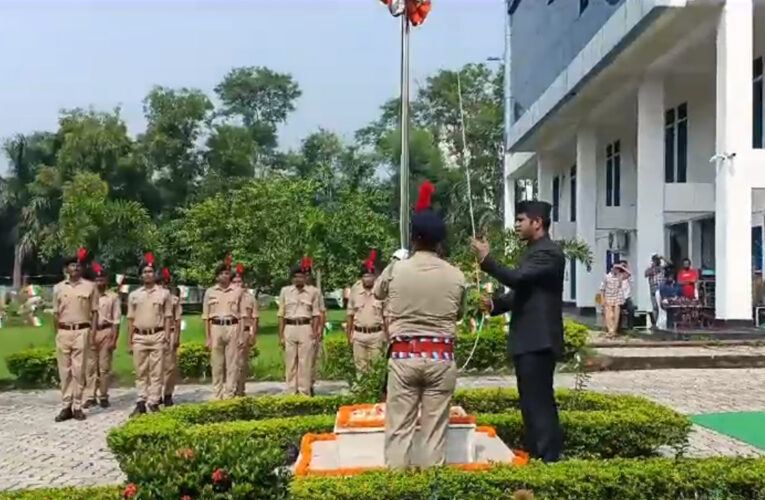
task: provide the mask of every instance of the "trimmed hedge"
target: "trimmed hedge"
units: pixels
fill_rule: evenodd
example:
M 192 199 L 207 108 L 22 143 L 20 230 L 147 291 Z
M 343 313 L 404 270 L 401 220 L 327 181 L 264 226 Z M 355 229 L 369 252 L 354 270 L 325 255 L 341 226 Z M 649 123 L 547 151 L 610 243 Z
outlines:
M 321 478 L 305 478 L 293 481 L 290 487 L 291 498 L 297 500 L 454 500 L 511 499 L 517 490 L 532 490 L 535 500 L 674 500 L 685 499 L 708 500 L 752 500 L 765 499 L 765 459 L 716 458 L 710 459 L 674 460 L 670 459 L 585 461 L 576 460 L 550 465 L 534 462 L 525 467 L 499 467 L 483 472 L 464 472 L 447 468 L 405 473 L 379 472 L 343 479 Z
M 0 500 L 115 500 L 121 498 L 125 487 L 115 486 L 107 486 L 105 487 L 83 488 L 39 489 L 0 493 Z
M 296 396 L 282 397 L 266 396 L 175 407 L 160 413 L 139 417 L 110 432 L 107 441 L 130 481 L 141 486 L 148 498 L 177 498 L 186 495 L 196 498 L 217 487 L 212 474 L 220 467 L 230 479 L 228 498 L 283 498 L 290 478 L 283 467 L 296 459 L 298 446 L 303 435 L 310 432 L 332 432 L 337 407 L 354 402 L 352 396 L 308 397 Z M 650 456 L 661 446 L 684 447 L 691 425 L 689 420 L 673 411 L 640 398 L 560 391 L 557 395 L 561 408 L 561 418 L 567 457 L 633 457 Z M 455 401 L 477 417 L 478 425 L 493 425 L 507 445 L 519 447 L 523 430 L 516 391 L 507 389 L 457 391 Z

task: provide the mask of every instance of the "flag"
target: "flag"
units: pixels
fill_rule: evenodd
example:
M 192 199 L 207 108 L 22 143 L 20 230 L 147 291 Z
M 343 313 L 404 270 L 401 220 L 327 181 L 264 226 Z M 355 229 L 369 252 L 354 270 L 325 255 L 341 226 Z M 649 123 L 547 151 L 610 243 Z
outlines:
M 120 286 L 119 289 L 121 293 L 129 293 L 130 289 L 130 287 L 128 284 L 124 284 Z
M 123 281 L 124 281 L 125 275 L 123 274 L 116 274 L 115 277 L 117 286 L 118 285 L 122 285 Z
M 189 292 L 188 287 L 183 285 L 179 285 L 178 288 L 179 292 L 179 296 L 181 300 L 188 298 Z
M 39 295 L 39 287 L 35 285 L 28 285 L 26 288 L 27 293 L 29 297 L 35 297 Z
M 487 282 L 484 286 L 484 288 L 485 292 L 489 294 L 493 293 L 493 286 L 492 282 Z
M 180 323 L 180 329 L 181 331 L 185 331 L 187 326 L 186 320 L 184 319 L 182 319 Z
M 42 326 L 42 322 L 38 317 L 34 316 L 32 318 L 32 325 L 36 327 L 40 327 Z

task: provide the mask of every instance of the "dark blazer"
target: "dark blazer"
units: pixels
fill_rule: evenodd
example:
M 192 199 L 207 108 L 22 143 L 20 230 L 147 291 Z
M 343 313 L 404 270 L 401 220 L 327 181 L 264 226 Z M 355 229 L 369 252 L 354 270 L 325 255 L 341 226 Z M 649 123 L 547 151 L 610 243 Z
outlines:
M 559 358 L 563 353 L 562 292 L 565 267 L 565 257 L 559 245 L 546 236 L 529 244 L 517 267 L 513 269 L 505 268 L 488 257 L 480 264 L 483 270 L 511 289 L 509 292 L 494 300 L 491 315 L 496 316 L 510 311 L 511 315 L 508 347 L 512 355 L 516 355 L 550 349 Z

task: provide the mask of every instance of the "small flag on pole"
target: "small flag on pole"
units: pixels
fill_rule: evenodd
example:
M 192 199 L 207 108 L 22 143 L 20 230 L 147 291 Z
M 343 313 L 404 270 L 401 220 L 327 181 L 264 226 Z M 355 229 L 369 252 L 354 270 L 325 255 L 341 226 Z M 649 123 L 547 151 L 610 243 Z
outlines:
M 125 275 L 123 274 L 116 274 L 115 277 L 117 286 L 118 285 L 122 285 L 123 281 L 124 281 Z
M 121 293 L 129 293 L 130 287 L 128 284 L 124 284 L 120 286 L 119 289 Z
M 186 320 L 184 319 L 182 319 L 180 325 L 180 329 L 181 331 L 185 331 L 187 326 Z
M 40 288 L 35 285 L 28 285 L 26 288 L 27 293 L 29 297 L 35 297 L 39 295 L 39 289 Z
M 42 326 L 42 322 L 39 317 L 33 316 L 32 319 L 32 325 L 36 327 L 40 327 Z

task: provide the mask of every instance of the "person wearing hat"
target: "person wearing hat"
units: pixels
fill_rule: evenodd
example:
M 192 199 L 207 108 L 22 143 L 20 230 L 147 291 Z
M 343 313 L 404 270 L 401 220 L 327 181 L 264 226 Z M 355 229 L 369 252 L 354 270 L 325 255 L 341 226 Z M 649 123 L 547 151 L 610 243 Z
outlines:
M 313 377 L 313 368 L 315 353 L 315 346 L 321 333 L 321 309 L 318 289 L 314 287 L 309 287 L 306 283 L 311 266 L 310 259 L 302 259 L 300 263 L 292 268 L 292 285 L 283 287 L 280 292 L 278 313 L 279 325 L 279 337 L 280 345 L 284 350 L 285 362 L 286 393 L 312 395 Z
M 454 359 L 454 341 L 457 324 L 465 312 L 466 282 L 462 272 L 439 257 L 438 253 L 446 238 L 446 226 L 442 217 L 431 208 L 431 198 L 435 190 L 431 183 L 425 182 L 421 187 L 411 226 L 413 254 L 405 260 L 395 261 L 386 267 L 374 285 L 375 299 L 387 302 L 390 338 L 385 417 L 385 461 L 387 466 L 394 469 L 402 469 L 411 465 L 436 466 L 445 464 L 446 438 L 452 397 L 456 386 L 457 368 Z M 425 438 L 422 443 L 422 463 L 413 463 L 411 453 L 414 434 L 419 422 L 420 431 Z
M 516 205 L 515 232 L 527 246 L 516 267 L 506 268 L 491 258 L 489 243 L 473 238 L 472 248 L 481 264 L 481 269 L 511 290 L 495 300 L 487 297 L 482 298 L 483 308 L 493 316 L 511 312 L 508 342 L 509 351 L 513 358 L 522 415 L 526 432 L 526 447 L 532 457 L 548 462 L 559 460 L 562 446 L 562 438 L 553 386 L 553 378 L 556 362 L 563 354 L 562 292 L 565 267 L 565 257 L 559 245 L 549 238 L 551 204 L 540 201 L 524 201 Z
M 236 385 L 234 395 L 238 397 L 245 396 L 246 381 L 249 374 L 250 362 L 250 352 L 252 348 L 257 342 L 257 335 L 259 327 L 259 310 L 257 300 L 253 295 L 246 287 L 244 280 L 244 269 L 242 264 L 238 264 L 232 282 L 236 286 L 242 289 L 241 307 L 243 322 L 243 334 L 238 346 L 239 350 L 237 360 L 238 364 Z
M 88 354 L 88 362 L 86 395 L 88 398 L 83 407 L 88 408 L 97 404 L 102 408 L 110 407 L 108 390 L 113 354 L 116 347 L 119 334 L 121 315 L 121 308 L 119 296 L 108 288 L 109 282 L 109 273 L 99 264 L 94 262 L 91 266 L 94 275 L 99 304 L 98 315 L 98 326 Z
M 56 352 L 63 406 L 60 412 L 55 418 L 56 423 L 71 419 L 86 420 L 83 410 L 83 395 L 86 385 L 87 355 L 88 347 L 94 335 L 98 319 L 99 299 L 94 284 L 82 278 L 83 265 L 88 252 L 81 248 L 76 255 L 66 260 L 68 277 L 56 286 L 53 298 L 53 311 L 56 334 Z
M 132 353 L 138 398 L 131 417 L 151 411 L 158 412 L 161 401 L 164 381 L 164 357 L 169 335 L 172 329 L 173 315 L 172 302 L 169 292 L 158 284 L 154 258 L 153 254 L 147 253 L 139 266 L 139 270 L 143 285 L 129 294 L 127 311 L 128 325 L 128 350 Z
M 168 268 L 162 268 L 161 285 L 167 290 L 170 296 L 172 311 L 172 319 L 170 323 L 170 328 L 166 337 L 166 342 L 163 361 L 163 395 L 162 402 L 165 407 L 170 407 L 174 405 L 173 394 L 179 376 L 177 363 L 178 351 L 180 345 L 182 310 L 182 306 L 177 287 L 173 287 L 171 274 Z
M 214 390 L 213 398 L 219 400 L 232 398 L 235 391 L 239 366 L 238 356 L 240 341 L 242 337 L 242 321 L 241 305 L 242 289 L 231 282 L 231 257 L 229 254 L 223 264 L 219 265 L 216 269 L 217 284 L 207 289 L 204 295 L 202 317 L 205 325 L 206 341 L 207 348 L 211 353 L 212 382 Z
M 376 277 L 375 259 L 377 251 L 373 250 L 361 269 L 361 286 L 352 286 L 347 312 L 346 336 L 353 349 L 353 357 L 357 372 L 362 373 L 368 370 L 372 361 L 380 355 L 387 339 L 385 333 L 382 303 L 375 298 L 373 288 Z
M 624 293 L 624 282 L 629 279 L 630 275 L 629 271 L 620 263 L 616 263 L 606 275 L 601 285 L 600 290 L 603 302 L 606 332 L 608 337 L 614 337 L 619 329 L 621 308 L 624 304 L 626 300 Z

